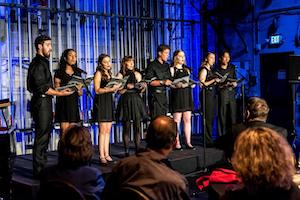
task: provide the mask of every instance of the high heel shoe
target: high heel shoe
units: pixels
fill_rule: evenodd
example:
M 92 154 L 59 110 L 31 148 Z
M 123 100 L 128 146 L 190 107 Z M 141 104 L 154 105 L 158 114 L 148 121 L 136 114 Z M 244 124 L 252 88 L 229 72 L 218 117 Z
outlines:
M 111 162 L 113 162 L 113 160 L 109 155 L 105 157 L 106 161 Z
M 190 145 L 186 145 L 186 149 L 195 150 L 196 148 L 194 146 Z
M 99 157 L 100 161 L 100 164 L 103 165 L 107 165 L 108 163 L 105 157 Z
M 181 146 L 177 147 L 176 145 L 175 150 L 177 150 L 179 151 L 183 150 Z

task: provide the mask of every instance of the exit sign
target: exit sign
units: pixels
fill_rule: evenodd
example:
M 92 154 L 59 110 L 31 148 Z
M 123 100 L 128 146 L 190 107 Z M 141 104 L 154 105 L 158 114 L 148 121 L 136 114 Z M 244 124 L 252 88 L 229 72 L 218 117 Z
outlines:
M 269 45 L 272 46 L 278 46 L 282 44 L 283 43 L 282 36 L 278 34 L 279 35 L 274 35 L 270 36 Z

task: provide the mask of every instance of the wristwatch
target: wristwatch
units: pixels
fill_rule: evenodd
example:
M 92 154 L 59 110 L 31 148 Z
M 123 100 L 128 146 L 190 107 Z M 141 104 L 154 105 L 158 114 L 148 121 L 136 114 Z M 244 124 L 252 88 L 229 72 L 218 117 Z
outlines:
M 162 87 L 164 85 L 164 81 L 160 80 L 160 82 L 159 82 Z

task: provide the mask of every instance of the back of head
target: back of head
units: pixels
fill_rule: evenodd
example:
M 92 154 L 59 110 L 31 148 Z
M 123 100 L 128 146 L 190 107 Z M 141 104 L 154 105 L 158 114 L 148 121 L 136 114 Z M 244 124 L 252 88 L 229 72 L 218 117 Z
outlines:
M 286 140 L 278 133 L 268 128 L 260 127 L 246 129 L 240 134 L 235 143 L 234 152 L 232 159 L 232 164 L 235 170 L 237 171 L 246 187 L 256 190 L 263 188 L 278 188 L 289 189 L 292 183 L 292 177 L 295 172 L 293 152 Z
M 267 103 L 264 99 L 257 97 L 252 97 L 248 99 L 246 106 L 246 120 L 248 121 L 252 119 L 260 119 L 265 121 L 267 119 L 269 111 L 269 107 Z
M 151 149 L 157 150 L 162 149 L 168 149 L 172 147 L 176 139 L 177 133 L 177 128 L 176 124 L 172 118 L 165 116 L 159 116 L 154 119 L 151 122 L 148 128 L 146 137 L 147 147 Z
M 34 44 L 35 44 L 36 51 L 38 51 L 38 46 L 39 44 L 43 44 L 45 41 L 50 40 L 52 39 L 48 36 L 46 35 L 39 35 L 35 40 Z
M 89 131 L 85 128 L 77 126 L 73 126 L 65 133 L 59 142 L 58 148 L 59 158 L 59 164 L 63 166 L 74 167 L 88 164 L 92 157 L 93 153 L 93 149 L 90 135 Z

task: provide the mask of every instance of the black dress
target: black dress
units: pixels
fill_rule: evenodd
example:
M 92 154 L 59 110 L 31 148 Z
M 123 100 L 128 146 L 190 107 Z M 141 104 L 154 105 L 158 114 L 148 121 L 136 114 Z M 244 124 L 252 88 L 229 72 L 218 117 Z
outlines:
M 206 123 L 204 129 L 206 144 L 209 145 L 213 144 L 212 137 L 213 128 L 215 115 L 216 103 L 217 103 L 215 86 L 216 85 L 212 84 L 206 87 L 205 87 L 201 90 L 200 97 L 202 109 L 203 114 L 205 114 Z M 214 79 L 214 74 L 212 70 L 205 67 L 201 67 L 200 70 L 205 70 L 207 71 L 206 82 L 211 80 Z
M 111 122 L 114 120 L 113 113 L 113 94 L 111 91 L 110 93 L 96 94 L 94 99 L 93 110 L 93 118 L 94 122 Z M 103 78 L 101 80 L 100 88 L 105 88 L 108 83 L 110 81 Z
M 139 121 L 142 119 L 146 119 L 148 116 L 146 112 L 145 106 L 141 97 L 139 94 L 139 90 L 137 89 L 128 89 L 125 93 L 121 95 L 118 103 L 116 115 L 117 119 L 121 121 L 131 121 L 129 120 Z M 124 76 L 130 75 L 129 76 L 129 77 L 126 84 L 132 83 L 133 84 L 137 83 L 137 81 L 135 77 L 135 73 L 133 71 L 129 72 Z
M 191 87 L 187 87 L 185 88 L 171 88 L 170 97 L 170 109 L 172 113 L 179 112 L 192 111 L 193 109 L 193 104 L 192 91 Z M 189 75 L 188 71 L 184 69 L 178 69 L 174 67 L 174 74 L 173 78 L 176 79 L 184 77 Z
M 74 92 L 74 93 L 68 96 L 56 97 L 55 116 L 55 122 L 61 123 L 62 122 L 78 122 L 80 121 L 79 110 L 79 96 L 77 92 Z M 64 71 L 66 70 L 57 70 L 55 73 L 54 77 L 60 79 L 61 81 L 60 86 L 65 86 L 71 80 L 72 76 L 71 76 Z M 79 76 L 81 75 L 79 71 L 75 70 L 73 75 Z

